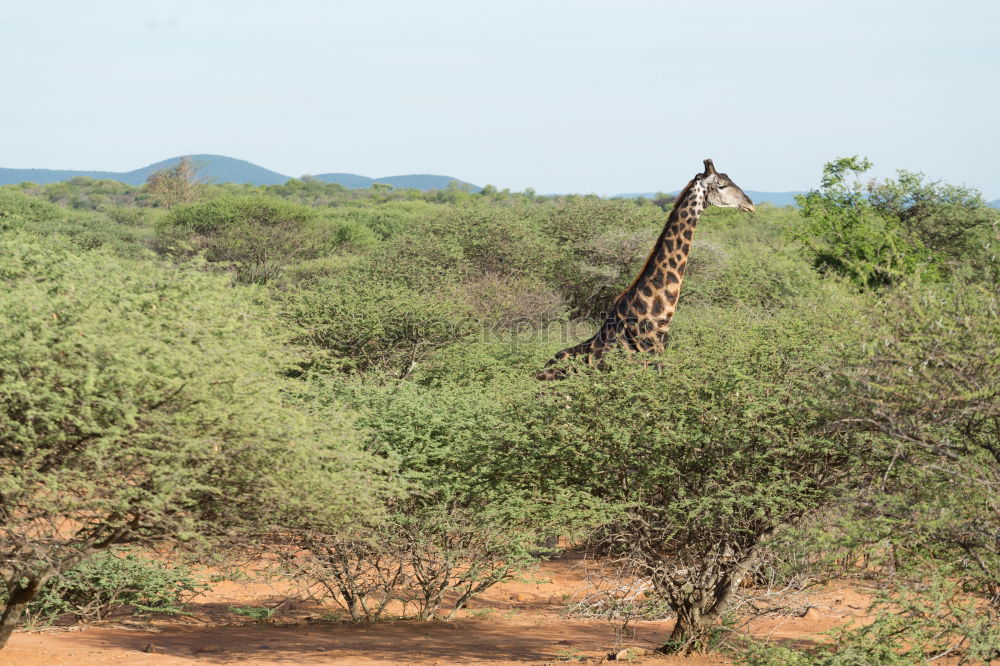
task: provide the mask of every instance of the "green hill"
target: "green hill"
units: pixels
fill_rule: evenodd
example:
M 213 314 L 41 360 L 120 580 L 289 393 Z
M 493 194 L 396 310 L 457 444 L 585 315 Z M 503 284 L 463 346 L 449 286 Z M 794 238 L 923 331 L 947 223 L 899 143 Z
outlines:
M 429 174 L 415 174 L 372 178 L 355 174 L 345 173 L 327 173 L 313 176 L 311 177 L 330 183 L 337 183 L 351 189 L 364 189 L 369 187 L 374 183 L 384 183 L 400 189 L 416 189 L 424 191 L 448 189 L 450 183 L 455 182 L 462 186 L 469 188 L 473 193 L 482 190 L 479 186 L 448 176 Z
M 0 185 L 27 182 L 43 184 L 65 181 L 78 177 L 85 177 L 103 180 L 116 180 L 131 185 L 142 185 L 153 172 L 175 165 L 183 156 L 177 156 L 141 168 L 126 172 L 86 170 L 16 169 L 0 168 Z M 198 177 L 204 181 L 220 183 L 227 182 L 259 185 L 284 184 L 290 177 L 267 169 L 246 161 L 219 155 L 197 154 L 189 156 L 198 168 Z
M 145 183 L 149 175 L 161 169 L 175 165 L 183 156 L 177 156 L 126 172 L 87 170 L 65 170 L 0 168 L 0 185 L 17 184 L 24 182 L 43 184 L 66 181 L 80 176 L 100 180 L 114 180 L 137 186 Z M 290 180 L 289 176 L 273 171 L 247 161 L 220 155 L 196 154 L 188 156 L 198 168 L 198 178 L 206 182 L 263 185 L 282 184 Z M 447 189 L 450 182 L 456 182 L 476 193 L 482 188 L 449 176 L 426 174 L 401 175 L 376 178 L 347 173 L 324 173 L 312 177 L 327 182 L 340 184 L 351 189 L 366 189 L 376 182 L 389 184 L 397 188 L 422 190 Z

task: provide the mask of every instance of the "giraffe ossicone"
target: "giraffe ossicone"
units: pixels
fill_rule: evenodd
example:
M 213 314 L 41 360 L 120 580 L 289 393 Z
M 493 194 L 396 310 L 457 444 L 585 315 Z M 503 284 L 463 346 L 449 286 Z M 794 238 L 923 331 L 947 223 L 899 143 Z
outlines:
M 628 352 L 655 354 L 663 351 L 680 292 L 694 231 L 701 214 L 707 206 L 734 207 L 751 213 L 754 209 L 753 201 L 725 174 L 717 172 L 711 159 L 705 159 L 703 172 L 696 175 L 678 195 L 667 221 L 650 254 L 635 280 L 616 298 L 598 332 L 592 338 L 558 352 L 536 377 L 543 380 L 560 379 L 565 371 L 556 364 L 569 357 L 584 357 L 590 365 L 597 364 L 610 349 L 621 348 Z

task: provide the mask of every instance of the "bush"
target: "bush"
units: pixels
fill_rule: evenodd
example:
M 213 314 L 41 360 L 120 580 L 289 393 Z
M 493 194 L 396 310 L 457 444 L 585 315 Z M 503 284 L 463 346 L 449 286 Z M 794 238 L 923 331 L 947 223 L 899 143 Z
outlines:
M 539 397 L 521 420 L 533 424 L 531 437 L 508 448 L 509 474 L 531 472 L 540 486 L 585 488 L 597 498 L 622 507 L 622 516 L 602 530 L 602 549 L 630 559 L 679 617 L 667 649 L 704 648 L 714 626 L 775 529 L 822 507 L 835 486 L 850 475 L 858 463 L 858 452 L 847 436 L 824 430 L 838 413 L 818 387 L 823 384 L 856 334 L 849 325 L 853 301 L 842 296 L 819 312 L 780 311 L 770 316 L 736 308 L 689 311 L 686 325 L 660 359 L 661 373 L 620 357 L 605 374 L 578 374 L 561 382 L 557 389 Z
M 223 262 L 237 268 L 237 280 L 242 283 L 257 283 L 269 281 L 278 276 L 289 263 L 315 258 L 332 250 L 350 234 L 346 232 L 338 238 L 336 229 L 323 224 L 317 210 L 278 199 L 259 196 L 224 196 L 176 208 L 167 215 L 158 229 L 160 250 L 183 258 L 203 251 L 208 262 Z
M 788 307 L 807 302 L 813 303 L 823 300 L 822 281 L 803 259 L 789 253 L 761 246 L 737 247 L 721 257 L 716 255 L 713 262 L 695 260 L 685 280 L 681 296 L 684 304 L 706 304 L 718 306 L 746 306 L 770 310 Z M 697 250 L 697 256 L 702 258 L 707 248 L 702 244 Z
M 340 371 L 388 373 L 400 378 L 407 376 L 432 353 L 473 333 L 478 327 L 463 304 L 412 291 L 403 287 L 374 282 L 366 283 L 347 278 L 334 280 L 321 280 L 308 290 L 289 293 L 284 299 L 283 316 L 298 332 L 297 343 L 309 346 L 316 367 Z
M 537 545 L 552 533 L 574 534 L 598 521 L 601 506 L 569 488 L 542 488 L 531 471 L 532 461 L 510 455 L 517 442 L 523 445 L 527 431 L 515 407 L 530 400 L 538 388 L 530 373 L 498 369 L 490 379 L 457 381 L 447 368 L 467 365 L 449 356 L 468 348 L 459 346 L 439 353 L 450 358 L 429 372 L 416 372 L 412 381 L 381 384 L 361 377 L 342 382 L 327 378 L 322 388 L 336 392 L 337 399 L 362 410 L 358 425 L 370 433 L 369 448 L 394 461 L 408 492 L 388 503 L 389 519 L 377 527 L 360 526 L 355 536 L 314 532 L 301 535 L 291 543 L 304 555 L 279 545 L 279 553 L 287 553 L 283 567 L 286 574 L 304 583 L 313 593 L 335 598 L 354 620 L 374 620 L 393 599 L 414 608 L 417 616 L 427 620 L 439 614 L 446 597 L 456 598 L 445 617 L 453 617 L 469 598 L 533 565 L 545 551 Z M 490 357 L 494 347 L 483 345 L 481 356 L 466 352 L 465 359 Z
M 21 612 L 48 579 L 94 552 L 120 543 L 160 539 L 192 540 L 199 535 L 234 534 L 272 524 L 344 524 L 360 511 L 377 515 L 380 466 L 357 449 L 355 435 L 344 415 L 334 408 L 317 415 L 290 406 L 283 390 L 289 386 L 280 376 L 293 362 L 282 350 L 283 342 L 261 322 L 264 311 L 250 299 L 223 288 L 218 279 L 196 272 L 184 272 L 150 262 L 127 262 L 105 252 L 83 253 L 18 235 L 0 239 L 0 472 L 0 570 L 7 584 L 8 604 L 0 623 L 0 644 L 5 642 Z
M 1000 272 L 992 247 L 998 239 L 1000 215 L 985 204 L 978 192 L 965 188 L 923 182 L 921 175 L 901 171 L 897 181 L 871 182 L 865 187 L 856 179 L 873 166 L 869 161 L 855 157 L 837 159 L 825 165 L 821 188 L 799 197 L 804 223 L 791 230 L 793 237 L 804 242 L 814 264 L 819 270 L 836 272 L 849 278 L 860 287 L 869 288 L 897 284 L 911 277 L 935 278 L 962 267 L 975 266 L 986 280 L 995 281 Z
M 658 233 L 667 219 L 657 207 L 641 207 L 630 201 L 616 200 L 605 201 L 594 198 L 572 199 L 550 210 L 540 223 L 543 231 L 557 242 L 561 250 L 560 255 L 551 262 L 547 275 L 551 283 L 563 296 L 573 315 L 588 318 L 603 318 L 610 304 L 636 274 L 652 248 Z
M 754 666 L 763 666 L 777 663 L 807 666 L 855 666 L 859 664 L 914 666 L 945 658 L 959 664 L 991 664 L 1000 658 L 1000 630 L 996 613 L 990 610 L 983 612 L 940 572 L 928 572 L 919 592 L 907 586 L 882 591 L 869 611 L 876 614 L 874 621 L 864 626 L 851 624 L 828 631 L 832 642 L 809 650 L 798 649 L 763 643 L 753 643 L 738 655 L 740 662 Z
M 128 223 L 104 213 L 91 211 L 67 210 L 12 189 L 0 188 L 0 231 L 18 229 L 41 236 L 60 235 L 82 249 L 107 248 L 122 256 L 139 257 L 149 253 L 152 239 L 152 230 L 142 225 L 145 215 L 129 216 Z M 117 213 L 123 210 L 138 212 L 139 209 L 118 209 Z
M 393 236 L 375 256 L 372 272 L 415 289 L 428 289 L 442 281 L 461 281 L 474 276 L 491 275 L 501 278 L 544 277 L 555 258 L 554 243 L 542 235 L 532 224 L 516 211 L 486 203 L 472 206 L 442 208 L 439 215 L 414 222 L 405 236 Z M 393 266 L 387 273 L 385 266 Z
M 33 197 L 9 187 L 0 187 L 0 231 L 7 231 L 15 229 L 23 229 L 30 230 L 39 223 L 48 223 L 60 220 L 66 216 L 64 210 L 54 205 Z
M 346 224 L 360 224 L 374 232 L 379 239 L 383 240 L 398 235 L 408 234 L 414 224 L 419 224 L 422 220 L 433 219 L 442 214 L 445 210 L 443 206 L 420 201 L 409 201 L 405 202 L 388 202 L 378 205 L 339 206 L 324 212 L 328 219 Z
M 535 332 L 544 329 L 555 321 L 567 319 L 566 305 L 559 293 L 538 280 L 527 277 L 507 277 L 488 273 L 469 277 L 459 282 L 440 285 L 436 290 L 442 298 L 464 304 L 481 324 L 483 332 L 500 335 L 509 332 Z
M 25 615 L 29 624 L 37 625 L 50 624 L 62 615 L 73 614 L 79 621 L 101 620 L 117 609 L 127 606 L 134 612 L 176 614 L 184 612 L 184 601 L 208 587 L 196 578 L 188 568 L 181 566 L 168 567 L 162 563 L 130 551 L 118 552 L 112 551 L 97 553 L 55 577 L 42 587 L 37 597 L 29 605 Z
M 311 597 L 334 601 L 345 610 L 353 621 L 375 621 L 382 617 L 391 602 L 400 602 L 405 609 L 413 605 L 417 619 L 430 620 L 438 617 L 447 595 L 454 598 L 444 619 L 450 620 L 474 597 L 498 583 L 508 580 L 537 562 L 538 532 L 521 521 L 490 508 L 462 508 L 451 503 L 427 503 L 418 499 L 396 507 L 390 520 L 359 535 L 351 536 L 310 533 L 301 534 L 289 544 L 294 548 L 279 547 L 278 554 L 282 557 L 281 572 L 304 587 Z
M 947 272 L 959 271 L 973 280 L 996 283 L 1000 278 L 1000 263 L 997 259 L 995 249 L 1000 239 L 1000 212 L 986 204 L 979 192 L 971 188 L 925 181 L 922 174 L 900 170 L 896 180 L 869 183 L 868 191 L 872 206 L 880 215 L 898 220 L 901 228 L 907 237 L 933 251 Z

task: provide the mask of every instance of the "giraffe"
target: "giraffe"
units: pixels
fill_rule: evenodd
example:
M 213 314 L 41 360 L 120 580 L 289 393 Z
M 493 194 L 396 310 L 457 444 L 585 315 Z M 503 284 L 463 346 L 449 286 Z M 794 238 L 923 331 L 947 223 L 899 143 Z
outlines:
M 566 371 L 554 365 L 569 357 L 583 356 L 591 365 L 597 362 L 612 348 L 619 345 L 629 352 L 659 353 L 664 349 L 671 320 L 675 312 L 695 226 L 703 210 L 708 206 L 734 207 L 751 212 L 755 209 L 752 201 L 726 174 L 717 172 L 711 159 L 705 159 L 704 172 L 696 175 L 678 196 L 666 223 L 650 254 L 635 280 L 615 300 L 598 332 L 591 338 L 558 352 L 536 376 L 542 381 L 562 378 Z

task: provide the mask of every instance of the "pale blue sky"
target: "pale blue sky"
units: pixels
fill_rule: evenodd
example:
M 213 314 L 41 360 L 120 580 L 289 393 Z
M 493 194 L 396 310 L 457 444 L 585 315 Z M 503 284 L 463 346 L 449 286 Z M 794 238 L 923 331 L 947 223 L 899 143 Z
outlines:
M 1000 5 L 994 1 L 754 1 L 548 0 L 484 2 L 442 0 L 362 2 L 174 0 L 170 2 L 1 0 L 0 5 L 0 167 L 129 170 L 178 154 L 216 153 L 244 159 L 292 176 L 337 171 L 379 176 L 412 173 L 444 173 L 476 183 L 544 192 L 628 192 L 678 189 L 709 155 L 746 190 L 790 190 L 816 186 L 823 162 L 849 153 L 867 155 L 885 176 L 902 167 L 978 188 L 991 200 L 1000 196 Z

